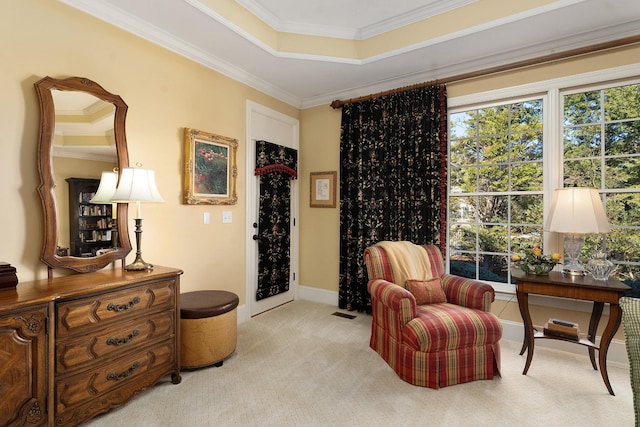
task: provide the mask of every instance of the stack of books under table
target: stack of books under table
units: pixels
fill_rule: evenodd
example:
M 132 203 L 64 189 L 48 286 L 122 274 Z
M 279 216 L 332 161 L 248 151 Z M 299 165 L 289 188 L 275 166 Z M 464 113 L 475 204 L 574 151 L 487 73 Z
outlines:
M 551 318 L 545 325 L 543 330 L 544 334 L 558 337 L 570 340 L 577 341 L 579 340 L 579 328 L 577 323 Z

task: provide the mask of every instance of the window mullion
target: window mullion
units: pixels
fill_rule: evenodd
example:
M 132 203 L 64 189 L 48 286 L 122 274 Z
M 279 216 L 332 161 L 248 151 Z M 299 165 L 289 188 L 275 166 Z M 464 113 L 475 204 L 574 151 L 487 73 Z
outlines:
M 543 215 L 543 225 L 546 223 L 548 214 L 550 210 L 554 192 L 557 188 L 562 188 L 563 184 L 563 125 L 563 110 L 562 99 L 558 88 L 551 88 L 543 98 L 544 107 L 543 114 L 544 119 L 543 136 L 544 140 L 543 147 L 543 186 L 544 190 Z M 558 234 L 547 231 L 543 229 L 543 246 L 546 253 L 558 252 L 563 253 L 563 243 L 561 238 Z

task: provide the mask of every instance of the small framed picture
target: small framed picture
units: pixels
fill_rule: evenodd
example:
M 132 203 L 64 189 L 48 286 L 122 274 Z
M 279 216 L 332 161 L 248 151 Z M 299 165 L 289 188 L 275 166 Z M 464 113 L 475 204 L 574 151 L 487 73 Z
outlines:
M 184 181 L 184 204 L 210 204 L 231 205 L 237 203 L 236 184 L 237 173 L 236 156 L 238 144 L 236 139 L 230 138 L 193 129 L 185 128 L 184 140 L 185 148 Z
M 337 171 L 331 171 L 329 172 L 311 172 L 310 177 L 310 207 L 336 208 L 336 181 Z

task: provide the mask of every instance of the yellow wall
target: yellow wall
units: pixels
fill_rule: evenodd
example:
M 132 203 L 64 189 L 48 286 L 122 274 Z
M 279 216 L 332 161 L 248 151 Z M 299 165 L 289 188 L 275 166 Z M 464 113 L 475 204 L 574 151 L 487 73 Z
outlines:
M 300 284 L 306 286 L 332 291 L 338 291 L 339 249 L 339 153 L 341 110 L 335 110 L 327 105 L 303 110 L 300 117 L 301 124 L 300 139 L 300 161 L 301 167 L 300 182 Z M 310 208 L 310 172 L 338 171 L 336 195 L 337 201 L 336 208 Z
M 23 282 L 46 277 L 46 266 L 39 261 L 42 244 L 43 218 L 41 205 L 36 189 L 39 182 L 36 164 L 39 110 L 33 83 L 45 76 L 56 77 L 83 76 L 96 81 L 109 91 L 120 95 L 129 106 L 126 129 L 130 163 L 142 162 L 143 166 L 155 170 L 158 188 L 165 200 L 163 204 L 143 205 L 144 229 L 142 246 L 144 259 L 149 262 L 183 269 L 182 292 L 213 287 L 237 292 L 243 305 L 245 301 L 244 269 L 245 191 L 245 102 L 250 100 L 295 118 L 299 116 L 298 110 L 202 66 L 56 1 L 22 0 L 3 8 L 0 18 L 0 75 L 2 79 L 2 96 L 0 100 L 0 169 L 2 176 L 0 191 L 3 206 L 0 223 L 0 261 L 9 262 L 17 268 L 19 280 Z M 183 132 L 184 126 L 239 139 L 237 162 L 240 170 L 237 188 L 240 202 L 232 206 L 194 206 L 182 204 Z M 221 224 L 222 209 L 233 211 L 233 224 Z M 211 225 L 203 225 L 203 214 L 207 210 L 211 215 Z

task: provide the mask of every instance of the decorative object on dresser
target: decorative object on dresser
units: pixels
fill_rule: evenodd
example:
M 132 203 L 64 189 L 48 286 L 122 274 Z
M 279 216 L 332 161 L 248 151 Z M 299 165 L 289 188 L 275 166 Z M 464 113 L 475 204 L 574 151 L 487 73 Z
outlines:
M 16 269 L 7 262 L 0 262 L 0 290 L 7 289 L 15 289 L 18 283 L 18 279 L 16 273 Z
M 125 168 L 121 170 L 119 183 L 111 200 L 114 202 L 136 202 L 135 228 L 136 240 L 136 259 L 124 268 L 127 270 L 137 271 L 142 270 L 153 270 L 153 265 L 144 261 L 142 257 L 141 245 L 142 229 L 141 202 L 145 202 L 160 203 L 164 201 L 158 192 L 155 181 L 155 174 L 153 170 L 138 167 L 134 168 Z
M 553 197 L 551 209 L 548 221 L 545 226 L 546 230 L 564 234 L 564 244 L 568 259 L 562 270 L 565 274 L 581 276 L 586 274 L 584 267 L 579 263 L 578 259 L 584 243 L 583 234 L 608 233 L 610 229 L 600 196 L 595 188 L 568 187 L 556 190 Z

